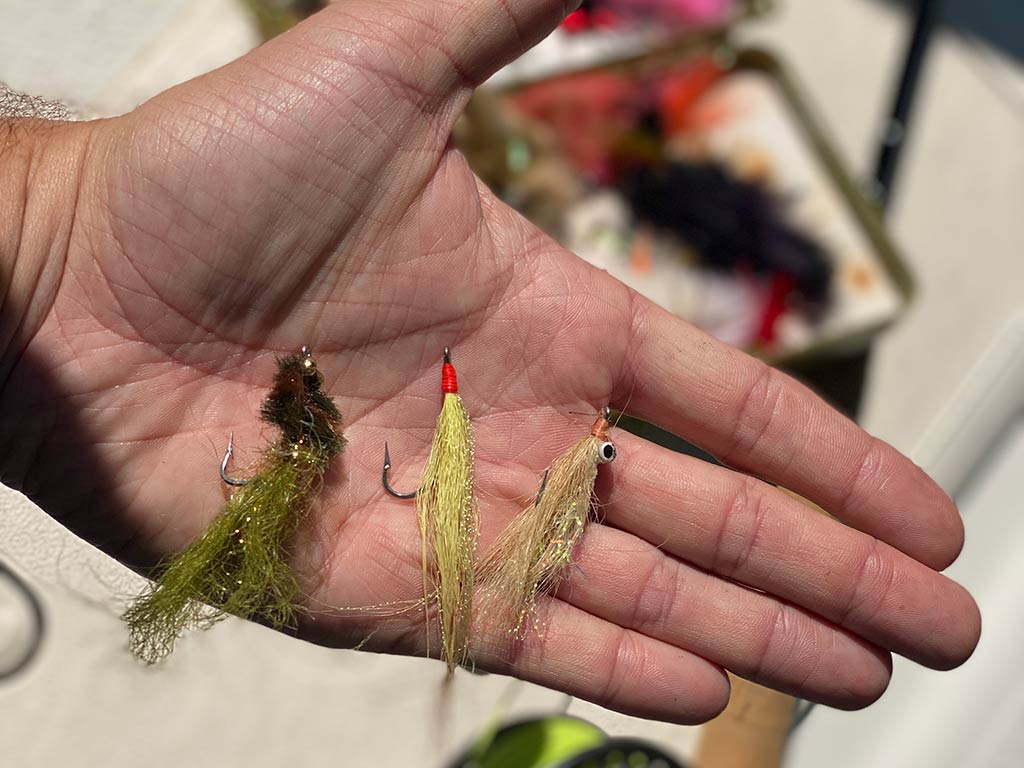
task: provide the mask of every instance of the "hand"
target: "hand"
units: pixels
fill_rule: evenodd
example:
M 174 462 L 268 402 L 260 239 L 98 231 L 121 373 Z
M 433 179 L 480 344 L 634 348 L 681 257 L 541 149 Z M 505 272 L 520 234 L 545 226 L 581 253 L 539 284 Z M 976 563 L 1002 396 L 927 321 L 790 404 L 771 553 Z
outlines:
M 668 314 L 564 250 L 494 198 L 450 145 L 450 133 L 474 86 L 549 31 L 568 9 L 553 0 L 435 2 L 346 0 L 223 69 L 166 92 L 124 117 L 81 125 L 8 124 L 0 146 L 0 245 L 9 286 L 3 311 L 2 478 L 109 553 L 141 567 L 188 545 L 218 511 L 227 493 L 216 471 L 229 432 L 234 432 L 242 463 L 275 437 L 256 420 L 277 357 L 309 344 L 344 415 L 349 447 L 328 475 L 321 502 L 301 530 L 296 559 L 311 613 L 300 633 L 324 643 L 417 654 L 425 645 L 420 613 L 381 617 L 334 609 L 415 599 L 420 593 L 419 536 L 413 505 L 386 496 L 379 484 L 384 440 L 391 444 L 396 488 L 415 488 L 439 408 L 439 352 L 451 345 L 465 401 L 476 428 L 482 552 L 535 492 L 544 467 L 589 427 L 589 419 L 568 414 L 612 403 L 703 446 L 737 471 L 682 457 L 618 430 L 619 460 L 600 471 L 603 524 L 590 526 L 569 582 L 539 608 L 546 632 L 512 648 L 495 628 L 479 627 L 473 651 L 478 666 L 520 676 L 632 714 L 684 722 L 705 720 L 724 708 L 729 693 L 724 669 L 794 694 L 842 707 L 865 706 L 887 687 L 891 651 L 940 669 L 963 663 L 979 640 L 979 613 L 965 590 L 935 571 L 952 563 L 962 545 L 962 523 L 950 499 L 904 456 L 863 432 L 797 383 Z M 830 520 L 753 475 L 800 493 L 836 516 Z

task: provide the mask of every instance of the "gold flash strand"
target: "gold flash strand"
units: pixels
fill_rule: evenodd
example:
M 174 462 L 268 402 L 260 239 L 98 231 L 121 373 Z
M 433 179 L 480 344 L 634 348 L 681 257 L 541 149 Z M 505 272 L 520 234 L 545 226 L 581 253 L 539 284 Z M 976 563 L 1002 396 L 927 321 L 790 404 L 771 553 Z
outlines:
M 537 595 L 553 593 L 573 562 L 573 553 L 583 535 L 593 507 L 593 490 L 599 464 L 612 462 L 617 454 L 614 444 L 608 441 L 610 409 L 604 408 L 588 436 L 580 440 L 554 462 L 547 471 L 535 502 L 520 513 L 502 533 L 480 564 L 476 574 L 485 610 L 490 619 L 506 628 L 509 635 L 520 640 L 525 639 L 527 625 L 534 616 Z
M 341 417 L 331 398 L 321 391 L 322 379 L 307 348 L 301 354 L 280 360 L 273 388 L 261 407 L 263 420 L 280 428 L 280 440 L 265 451 L 257 473 L 247 481 L 231 480 L 224 471 L 232 449 L 231 443 L 220 472 L 226 482 L 239 487 L 201 537 L 188 548 L 159 567 L 156 581 L 123 615 L 129 627 L 131 649 L 136 658 L 154 664 L 171 652 L 180 633 L 189 628 L 206 628 L 227 614 L 262 621 L 276 628 L 295 626 L 298 581 L 288 564 L 290 540 L 321 486 L 323 475 L 332 460 L 343 450 L 345 441 L 340 432 Z

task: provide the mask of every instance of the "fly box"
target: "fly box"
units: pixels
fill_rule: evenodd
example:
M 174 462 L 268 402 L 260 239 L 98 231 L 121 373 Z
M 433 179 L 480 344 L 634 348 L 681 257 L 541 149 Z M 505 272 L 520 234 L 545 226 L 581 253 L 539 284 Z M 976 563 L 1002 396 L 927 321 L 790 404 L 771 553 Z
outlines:
M 474 169 L 496 194 L 581 257 L 613 275 L 663 307 L 728 342 L 775 362 L 795 362 L 864 349 L 872 337 L 899 315 L 911 295 L 911 279 L 876 210 L 859 189 L 792 75 L 770 51 L 733 47 L 728 29 L 764 6 L 717 3 L 722 15 L 697 29 L 672 32 L 662 25 L 637 25 L 622 32 L 562 30 L 495 77 L 476 94 L 455 138 Z

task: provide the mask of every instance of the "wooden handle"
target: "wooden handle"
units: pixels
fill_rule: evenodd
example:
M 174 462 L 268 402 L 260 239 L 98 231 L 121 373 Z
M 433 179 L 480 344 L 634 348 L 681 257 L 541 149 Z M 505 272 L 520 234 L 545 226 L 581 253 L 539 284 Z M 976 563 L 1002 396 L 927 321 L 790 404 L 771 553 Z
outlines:
M 729 705 L 720 716 L 703 727 L 697 753 L 696 768 L 780 768 L 796 701 L 791 697 L 730 675 L 733 688 Z

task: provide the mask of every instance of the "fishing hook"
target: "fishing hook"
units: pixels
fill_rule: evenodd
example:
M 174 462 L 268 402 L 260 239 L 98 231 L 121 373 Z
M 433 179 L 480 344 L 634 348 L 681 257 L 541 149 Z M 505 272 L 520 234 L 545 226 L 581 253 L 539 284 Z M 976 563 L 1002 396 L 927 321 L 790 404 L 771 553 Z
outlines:
M 550 470 L 546 470 L 536 497 L 534 505 L 535 507 L 539 505 L 540 502 L 548 481 L 549 472 Z
M 392 465 L 387 442 L 385 442 L 385 447 L 384 462 L 382 472 L 382 484 L 386 492 L 393 497 L 400 499 L 411 499 L 417 496 L 418 490 L 408 493 L 403 494 L 394 490 L 389 483 L 388 476 L 389 471 Z
M 233 455 L 233 431 L 229 436 L 229 442 L 220 467 L 220 475 L 224 483 L 231 486 L 238 487 L 242 487 L 248 484 L 249 480 L 238 480 L 227 475 L 227 467 Z

